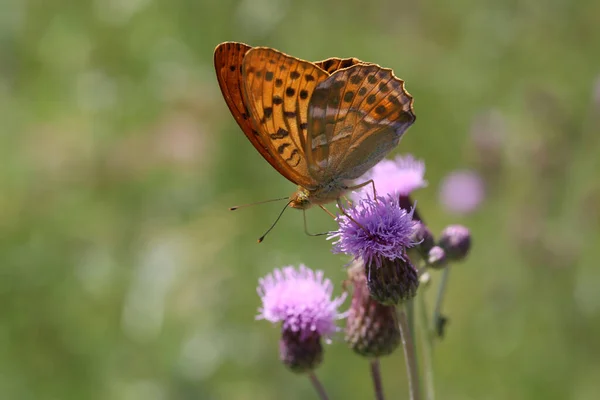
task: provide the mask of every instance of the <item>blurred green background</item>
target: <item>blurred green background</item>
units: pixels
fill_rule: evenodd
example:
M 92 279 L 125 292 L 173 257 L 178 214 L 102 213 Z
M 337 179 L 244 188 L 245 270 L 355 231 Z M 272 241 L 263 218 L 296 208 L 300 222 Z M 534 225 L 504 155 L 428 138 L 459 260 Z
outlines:
M 340 294 L 346 258 L 331 254 L 329 241 L 304 235 L 301 214 L 291 210 L 261 246 L 255 242 L 275 218 L 281 205 L 265 205 L 230 213 L 229 206 L 287 195 L 295 189 L 263 160 L 240 131 L 221 97 L 212 64 L 212 51 L 219 42 L 232 40 L 273 47 L 307 60 L 352 56 L 394 69 L 414 97 L 417 121 L 401 142 L 397 154 L 410 152 L 426 161 L 429 187 L 414 194 L 421 213 L 435 234 L 451 222 L 470 226 L 475 243 L 470 259 L 454 268 L 444 310 L 451 319 L 445 339 L 434 349 L 437 392 L 439 399 L 597 399 L 600 394 L 600 134 L 600 2 L 595 0 L 503 1 L 277 1 L 101 0 L 91 1 L 3 0 L 0 10 L 0 399 L 315 399 L 309 380 L 286 371 L 278 362 L 278 328 L 254 319 L 259 303 L 255 290 L 257 279 L 279 266 L 302 263 L 327 272 Z M 338 342 L 326 348 L 325 362 L 317 371 L 333 399 L 373 398 L 367 363 Z M 447 173 L 466 167 L 484 176 L 487 196 L 479 209 L 467 215 L 452 215 L 440 206 L 438 186 Z M 388 398 L 407 398 L 403 358 L 400 352 L 381 361 Z M 311 231 L 331 230 L 333 222 L 319 210 L 308 212 Z

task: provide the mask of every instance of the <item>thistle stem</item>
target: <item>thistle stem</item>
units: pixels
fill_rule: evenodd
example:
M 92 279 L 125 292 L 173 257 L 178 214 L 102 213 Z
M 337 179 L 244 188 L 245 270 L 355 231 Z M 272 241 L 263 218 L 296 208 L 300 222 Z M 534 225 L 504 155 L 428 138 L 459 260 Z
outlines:
M 371 374 L 374 386 L 376 400 L 385 400 L 382 383 L 380 370 L 380 366 L 379 359 L 375 358 L 370 362 L 371 370 Z
M 414 303 L 413 299 L 411 299 L 407 301 L 406 306 L 406 310 L 408 326 L 410 330 L 411 334 L 414 339 L 415 335 L 415 332 Z
M 310 380 L 318 395 L 321 400 L 328 400 L 328 397 L 324 387 L 314 373 L 315 372 L 310 372 L 308 375 Z
M 422 347 L 425 388 L 425 395 L 427 400 L 435 400 L 435 393 L 433 369 L 433 334 L 429 322 L 429 317 L 427 311 L 427 306 L 424 291 L 420 291 L 417 295 L 419 299 L 420 331 L 423 338 L 421 341 Z
M 401 332 L 402 341 L 409 384 L 409 392 L 411 400 L 421 400 L 421 393 L 419 379 L 419 374 L 417 366 L 415 347 L 413 339 L 408 324 L 405 306 L 398 306 L 397 314 L 400 332 Z
M 410 329 L 410 335 L 414 342 L 416 337 L 415 322 L 415 307 L 414 298 L 410 298 L 405 304 L 405 308 L 409 331 Z M 416 370 L 419 371 L 418 360 L 418 354 L 416 345 L 416 341 L 414 345 L 415 360 Z
M 445 319 L 442 315 L 441 310 L 449 277 L 450 269 L 449 265 L 444 268 L 439 286 L 433 314 L 433 327 L 437 336 L 442 337 L 444 333 L 444 329 Z

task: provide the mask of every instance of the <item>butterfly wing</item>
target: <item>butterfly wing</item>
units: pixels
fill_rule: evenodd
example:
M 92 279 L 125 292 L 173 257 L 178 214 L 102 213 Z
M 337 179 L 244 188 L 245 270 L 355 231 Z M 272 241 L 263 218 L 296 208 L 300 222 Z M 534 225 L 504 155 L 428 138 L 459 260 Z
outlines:
M 368 64 L 356 58 L 347 58 L 343 59 L 333 57 L 335 58 L 329 58 L 325 60 L 313 63 L 330 74 L 332 74 L 338 70 L 341 69 L 350 67 L 354 65 L 361 64 Z
M 270 154 L 268 148 L 257 131 L 253 126 L 252 117 L 249 113 L 243 98 L 242 89 L 242 60 L 251 47 L 243 43 L 231 42 L 224 42 L 217 46 L 214 53 L 214 63 L 219 85 L 224 98 L 234 118 L 246 136 L 259 153 L 276 169 L 279 169 L 279 165 L 275 158 Z
M 336 179 L 349 180 L 358 178 L 382 159 L 396 146 L 405 130 L 414 122 L 415 118 L 412 108 L 413 99 L 404 89 L 404 82 L 394 76 L 391 70 L 382 68 L 374 64 L 357 64 L 348 68 L 337 71 L 317 86 L 310 101 L 308 116 L 309 134 L 305 150 L 307 156 L 310 174 L 317 180 L 324 182 Z
M 247 51 L 242 64 L 244 102 L 247 106 L 250 114 L 254 116 L 260 141 L 266 145 L 268 151 L 278 164 L 277 170 L 291 181 L 308 189 L 317 187 L 320 182 L 310 175 L 305 152 L 306 144 L 309 101 L 318 84 L 327 79 L 329 74 L 313 63 L 301 60 L 269 48 L 258 47 Z

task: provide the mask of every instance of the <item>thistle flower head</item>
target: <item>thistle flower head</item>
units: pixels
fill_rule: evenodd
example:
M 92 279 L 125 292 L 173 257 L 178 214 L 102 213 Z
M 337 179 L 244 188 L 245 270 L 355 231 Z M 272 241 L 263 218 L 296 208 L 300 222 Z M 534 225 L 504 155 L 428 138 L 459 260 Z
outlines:
M 382 194 L 390 194 L 403 196 L 407 196 L 413 191 L 427 186 L 427 181 L 424 180 L 425 166 L 424 161 L 415 159 L 412 155 L 408 154 L 404 156 L 398 156 L 393 160 L 383 160 L 376 165 L 360 178 L 360 183 L 365 182 L 372 179 L 375 183 L 376 190 Z M 352 193 L 352 197 L 356 202 L 365 197 L 373 191 L 370 185 L 366 185 L 358 192 Z
M 363 261 L 359 259 L 354 261 L 352 265 L 348 270 L 349 280 L 353 286 L 352 302 L 348 314 L 345 339 L 349 346 L 358 354 L 365 357 L 380 357 L 390 354 L 399 346 L 401 337 L 396 317 L 396 308 L 392 305 L 384 305 L 377 301 L 370 295 Z
M 338 239 L 333 244 L 333 253 L 343 253 L 351 255 L 356 259 L 361 257 L 368 266 L 373 263 L 380 267 L 382 259 L 393 260 L 404 259 L 406 253 L 405 249 L 415 244 L 412 240 L 414 230 L 418 227 L 418 222 L 412 220 L 413 211 L 408 212 L 400 208 L 397 196 L 390 195 L 373 199 L 368 197 L 362 200 L 355 206 L 345 210 L 351 218 L 345 215 L 340 215 L 337 220 L 339 224 L 339 229 L 331 234 L 327 239 Z
M 441 183 L 440 192 L 440 200 L 443 206 L 450 212 L 460 214 L 467 214 L 476 210 L 484 199 L 485 195 L 484 181 L 476 172 L 468 170 L 460 170 L 448 174 Z
M 322 271 L 314 271 L 301 264 L 298 269 L 288 266 L 278 269 L 259 280 L 258 293 L 262 300 L 262 304 L 257 319 L 264 319 L 273 323 L 281 322 L 283 331 L 298 333 L 300 341 L 315 335 L 329 338 L 337 329 L 335 321 L 345 317 L 338 312 L 338 307 L 345 301 L 346 294 L 332 299 L 333 286 L 330 280 L 324 278 Z

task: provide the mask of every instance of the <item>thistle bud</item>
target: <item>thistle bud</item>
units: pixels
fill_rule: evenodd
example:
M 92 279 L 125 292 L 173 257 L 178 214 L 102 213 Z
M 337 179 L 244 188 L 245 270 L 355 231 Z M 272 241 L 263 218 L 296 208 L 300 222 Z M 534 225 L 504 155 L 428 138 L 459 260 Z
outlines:
M 415 227 L 415 229 L 410 239 L 416 244 L 412 247 L 408 248 L 408 255 L 414 260 L 416 260 L 415 256 L 427 260 L 427 256 L 429 252 L 435 245 L 435 240 L 432 233 L 426 225 L 422 222 L 418 222 Z
M 366 265 L 367 285 L 370 293 L 373 298 L 384 305 L 396 305 L 410 299 L 415 296 L 419 285 L 418 271 L 411 263 L 409 258 L 405 253 L 404 257 L 393 260 L 385 258 L 380 259 L 377 263 L 373 262 Z
M 458 261 L 465 259 L 471 247 L 471 237 L 469 229 L 460 225 L 452 225 L 445 228 L 441 234 L 438 245 L 446 251 L 447 260 Z
M 345 340 L 356 353 L 365 357 L 381 357 L 392 353 L 398 346 L 400 342 L 400 335 L 394 306 L 384 305 L 373 299 L 370 295 L 367 284 L 363 260 L 357 260 L 349 270 L 349 279 L 353 288 L 352 301 L 347 319 Z
M 440 269 L 444 268 L 447 264 L 447 260 L 446 253 L 442 247 L 438 246 L 434 246 L 429 250 L 427 262 L 428 266 L 436 269 Z

